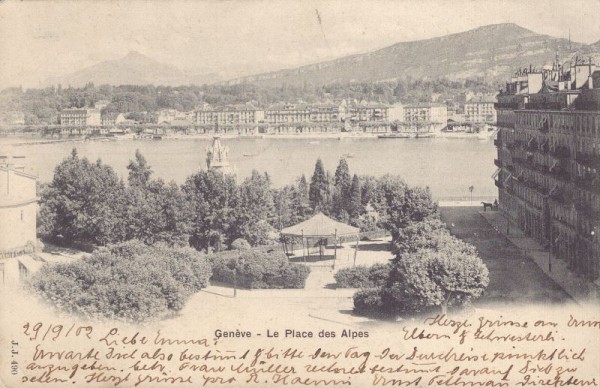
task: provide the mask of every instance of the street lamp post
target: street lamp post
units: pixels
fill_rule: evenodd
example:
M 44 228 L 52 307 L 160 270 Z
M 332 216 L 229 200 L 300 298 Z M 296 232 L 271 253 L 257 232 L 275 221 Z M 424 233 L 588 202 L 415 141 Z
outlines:
M 549 245 L 548 256 L 548 268 L 550 274 L 552 271 L 552 263 L 551 259 L 552 249 L 552 240 Z
M 237 297 L 237 266 L 233 271 L 233 275 L 234 291 L 234 297 Z

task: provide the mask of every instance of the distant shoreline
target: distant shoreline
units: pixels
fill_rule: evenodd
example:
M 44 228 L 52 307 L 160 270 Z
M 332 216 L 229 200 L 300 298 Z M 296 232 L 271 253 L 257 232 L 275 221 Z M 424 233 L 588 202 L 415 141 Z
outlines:
M 335 139 L 339 140 L 348 139 L 374 139 L 383 134 L 390 134 L 390 132 L 373 133 L 338 132 L 336 133 L 308 133 L 286 134 L 264 134 L 254 135 L 232 134 L 174 134 L 160 135 L 162 140 L 208 139 L 211 139 L 217 136 L 223 139 L 279 139 L 283 140 L 296 139 L 306 139 L 310 140 L 327 139 Z M 16 146 L 59 143 L 91 141 L 119 141 L 128 140 L 153 141 L 150 139 L 135 139 L 133 135 L 98 136 L 86 137 L 88 136 L 60 137 L 56 138 L 39 136 L 38 134 L 29 135 L 27 134 L 8 134 L 10 135 L 0 136 L 0 144 Z M 491 134 L 484 138 L 479 138 L 477 134 L 461 133 L 438 133 L 433 136 L 426 138 L 488 140 L 491 139 Z M 398 138 L 390 138 L 403 140 L 415 138 Z M 8 138 L 10 141 L 3 141 Z M 384 139 L 388 141 L 391 139 Z

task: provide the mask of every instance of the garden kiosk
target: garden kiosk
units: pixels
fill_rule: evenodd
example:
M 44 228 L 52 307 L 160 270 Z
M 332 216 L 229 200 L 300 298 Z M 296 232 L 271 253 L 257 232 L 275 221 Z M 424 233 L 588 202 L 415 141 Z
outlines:
M 360 229 L 334 220 L 319 212 L 309 219 L 298 224 L 282 229 L 280 233 L 283 239 L 284 250 L 287 255 L 289 251 L 284 237 L 300 238 L 302 242 L 302 259 L 306 262 L 306 257 L 310 256 L 309 248 L 309 240 L 317 240 L 321 248 L 324 240 L 333 239 L 334 243 L 334 259 L 333 266 L 335 269 L 335 262 L 337 258 L 337 250 L 339 239 L 351 237 L 356 237 L 356 244 L 354 254 L 354 263 L 356 259 L 360 233 Z M 322 249 L 319 249 L 319 255 L 322 256 Z

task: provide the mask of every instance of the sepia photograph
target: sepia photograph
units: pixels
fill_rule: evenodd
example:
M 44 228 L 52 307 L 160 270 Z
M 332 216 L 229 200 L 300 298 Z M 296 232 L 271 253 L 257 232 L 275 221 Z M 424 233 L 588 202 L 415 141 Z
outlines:
M 0 8 L 0 387 L 328 387 L 461 387 L 600 386 L 600 2 L 596 0 L 557 1 L 476 0 L 314 0 L 298 2 L 284 0 L 176 1 L 144 0 L 2 0 Z

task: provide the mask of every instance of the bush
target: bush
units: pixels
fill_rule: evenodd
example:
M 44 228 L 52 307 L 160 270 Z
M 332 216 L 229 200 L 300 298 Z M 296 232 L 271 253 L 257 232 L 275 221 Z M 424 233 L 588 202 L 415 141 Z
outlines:
M 103 317 L 120 320 L 137 322 L 162 318 L 181 310 L 190 295 L 207 286 L 211 267 L 203 256 L 191 248 L 171 248 L 161 244 L 150 247 L 136 241 L 128 242 L 99 249 L 91 255 L 76 262 L 52 266 L 46 265 L 31 279 L 31 285 L 38 294 L 62 311 L 78 314 L 91 318 Z
M 385 310 L 383 301 L 384 299 L 382 296 L 383 292 L 382 288 L 378 287 L 379 288 L 372 288 L 364 289 L 360 290 L 354 294 L 353 298 L 355 311 L 361 313 L 380 313 Z
M 233 250 L 246 250 L 251 248 L 251 245 L 245 239 L 239 238 L 232 242 L 230 248 Z
M 459 306 L 482 295 L 489 282 L 487 268 L 472 246 L 452 237 L 438 251 L 426 249 L 405 255 L 394 263 L 395 269 L 391 274 L 386 294 L 389 299 L 388 303 L 398 311 L 422 311 L 432 307 L 441 307 L 444 314 L 448 306 L 455 305 Z
M 341 269 L 334 276 L 338 288 L 372 288 L 384 285 L 388 277 L 391 268 L 389 264 L 376 264 L 370 267 L 359 266 Z
M 288 288 L 304 288 L 306 279 L 311 269 L 303 265 L 290 263 L 285 255 L 278 250 L 274 251 L 260 250 L 246 250 L 244 251 L 227 251 L 214 254 L 208 257 L 212 267 L 212 280 L 233 284 L 235 280 L 239 286 L 251 289 Z

